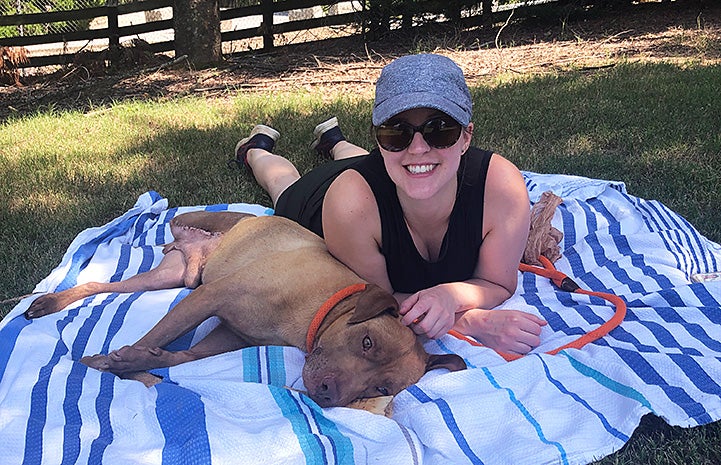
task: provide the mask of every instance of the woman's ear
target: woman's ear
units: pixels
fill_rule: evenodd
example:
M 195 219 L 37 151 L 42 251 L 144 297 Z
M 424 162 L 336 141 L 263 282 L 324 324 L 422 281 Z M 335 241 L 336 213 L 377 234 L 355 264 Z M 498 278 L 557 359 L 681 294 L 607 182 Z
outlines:
M 463 153 L 467 152 L 470 147 L 472 140 L 474 126 L 472 122 L 469 122 L 468 126 L 466 126 L 462 132 L 462 136 L 464 139 L 464 146 Z

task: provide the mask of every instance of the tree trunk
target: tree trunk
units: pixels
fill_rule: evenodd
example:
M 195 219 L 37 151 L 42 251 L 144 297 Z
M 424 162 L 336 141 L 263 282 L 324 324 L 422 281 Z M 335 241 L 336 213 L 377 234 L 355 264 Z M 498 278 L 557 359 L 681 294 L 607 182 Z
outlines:
M 187 55 L 189 62 L 194 66 L 199 68 L 211 66 L 219 63 L 222 59 L 222 54 L 218 0 L 174 0 L 173 13 L 175 36 L 175 57 Z

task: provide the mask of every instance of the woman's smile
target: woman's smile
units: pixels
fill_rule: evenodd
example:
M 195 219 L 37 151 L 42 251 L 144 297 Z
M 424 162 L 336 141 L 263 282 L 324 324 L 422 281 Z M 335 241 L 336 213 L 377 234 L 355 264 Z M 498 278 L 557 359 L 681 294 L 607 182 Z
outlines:
M 405 169 L 413 175 L 424 174 L 430 173 L 432 171 L 439 165 L 437 164 L 430 163 L 426 164 L 413 164 L 405 165 Z

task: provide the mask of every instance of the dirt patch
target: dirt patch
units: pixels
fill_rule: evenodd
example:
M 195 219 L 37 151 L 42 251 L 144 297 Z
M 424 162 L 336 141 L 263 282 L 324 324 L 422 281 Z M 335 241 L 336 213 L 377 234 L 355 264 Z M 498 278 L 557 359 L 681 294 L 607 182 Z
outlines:
M 504 73 L 535 74 L 577 69 L 591 70 L 613 65 L 623 60 L 648 62 L 659 61 L 711 65 L 721 63 L 721 6 L 716 2 L 681 1 L 638 5 L 621 10 L 599 9 L 544 16 L 514 17 L 492 25 L 459 31 L 433 26 L 415 30 L 412 36 L 396 35 L 381 42 L 363 43 L 358 36 L 276 48 L 272 53 L 248 52 L 227 57 L 226 65 L 208 70 L 193 70 L 183 61 L 172 66 L 141 66 L 115 75 L 97 76 L 84 65 L 67 68 L 51 76 L 43 76 L 27 82 L 25 87 L 0 87 L 0 121 L 29 114 L 45 108 L 86 110 L 128 99 L 167 99 L 192 94 L 201 94 L 210 98 L 232 96 L 240 92 L 328 88 L 334 92 L 348 92 L 370 96 L 381 68 L 397 56 L 418 51 L 434 51 L 451 57 L 462 67 L 470 84 L 478 84 Z

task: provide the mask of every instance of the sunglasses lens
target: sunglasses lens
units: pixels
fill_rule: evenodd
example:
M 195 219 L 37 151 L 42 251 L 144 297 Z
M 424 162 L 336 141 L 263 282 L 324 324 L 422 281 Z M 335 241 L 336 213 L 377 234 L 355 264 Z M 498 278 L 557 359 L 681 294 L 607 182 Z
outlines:
M 449 121 L 442 118 L 434 118 L 423 125 L 423 136 L 426 142 L 431 146 L 435 148 L 446 148 L 455 144 L 458 140 L 460 136 L 462 128 L 461 125 L 454 121 Z
M 413 139 L 415 132 L 421 132 L 422 136 L 429 146 L 440 149 L 449 147 L 455 144 L 458 140 L 462 131 L 462 126 L 454 120 L 447 118 L 441 118 L 439 117 L 426 121 L 423 125 L 416 127 L 404 122 L 380 125 L 376 128 L 375 133 L 377 142 L 383 149 L 394 152 L 402 151 L 410 145 Z
M 406 148 L 411 143 L 414 133 L 413 127 L 402 123 L 387 125 L 382 125 L 376 128 L 376 138 L 379 145 L 386 150 L 394 152 L 400 151 Z

